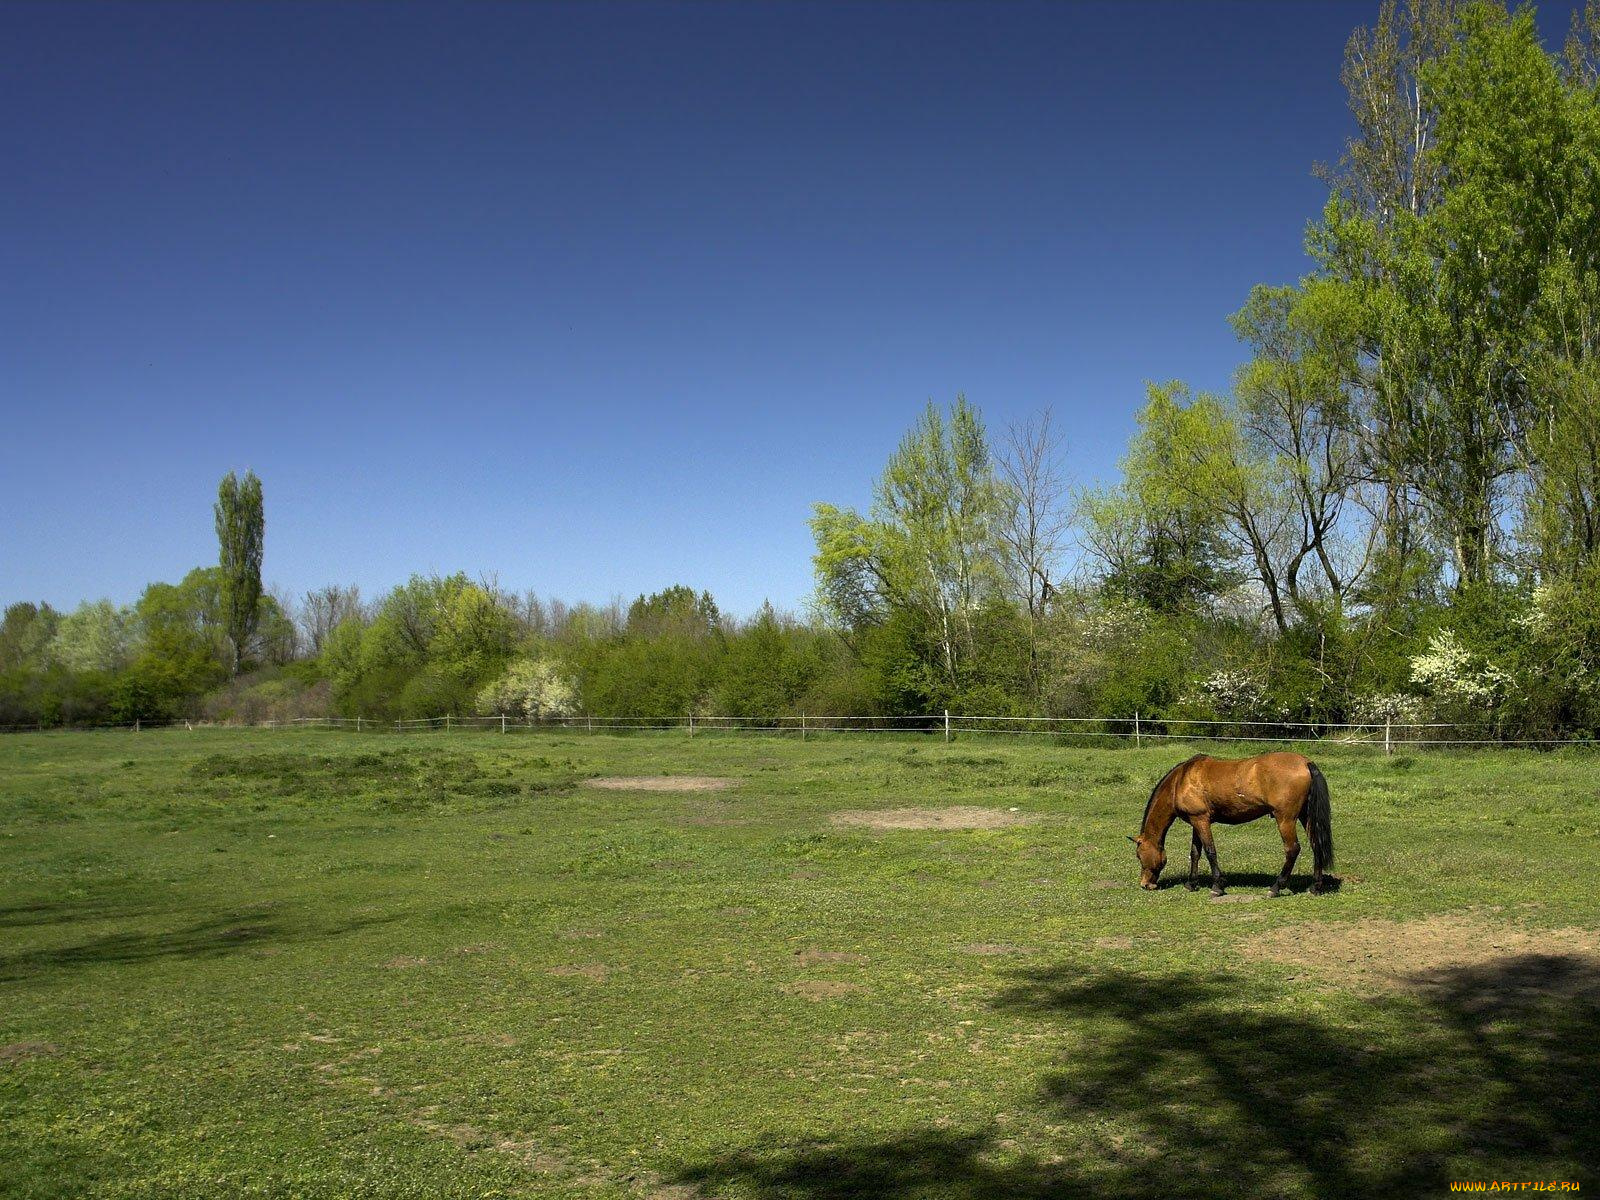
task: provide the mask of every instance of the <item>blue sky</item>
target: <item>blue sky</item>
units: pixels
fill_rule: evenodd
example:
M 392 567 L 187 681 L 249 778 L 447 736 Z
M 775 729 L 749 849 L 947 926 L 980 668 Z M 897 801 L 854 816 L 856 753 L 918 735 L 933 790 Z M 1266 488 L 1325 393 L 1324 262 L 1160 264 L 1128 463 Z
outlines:
M 265 578 L 295 591 L 337 580 L 376 594 L 416 571 L 495 573 L 503 586 L 598 602 L 682 582 L 711 590 L 726 610 L 800 606 L 811 585 L 808 516 L 814 501 L 865 505 L 873 478 L 923 405 L 964 391 L 996 429 L 1050 405 L 1080 483 L 1113 476 L 1147 378 L 1221 388 L 1242 356 L 1225 321 L 1255 282 L 1289 282 L 1305 271 L 1301 234 L 1325 196 L 1310 168 L 1337 155 L 1348 126 L 1338 75 L 1344 40 L 1377 12 L 1373 1 L 1317 4 L 1000 4 L 0 5 L 0 406 L 1 600 L 134 599 L 145 584 L 215 560 L 210 507 L 221 474 L 252 468 L 264 479 L 268 518 Z

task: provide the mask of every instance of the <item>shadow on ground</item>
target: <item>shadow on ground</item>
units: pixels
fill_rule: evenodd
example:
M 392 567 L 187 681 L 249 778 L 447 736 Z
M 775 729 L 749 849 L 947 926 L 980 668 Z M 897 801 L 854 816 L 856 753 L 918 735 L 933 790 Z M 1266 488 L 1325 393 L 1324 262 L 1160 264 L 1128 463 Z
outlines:
M 149 906 L 128 906 L 107 901 L 61 900 L 0 905 L 0 927 L 25 927 L 72 923 L 90 920 L 139 916 L 155 910 Z
M 301 922 L 275 916 L 245 916 L 231 913 L 162 930 L 108 933 L 63 945 L 0 953 L 0 983 L 51 971 L 111 964 L 127 964 L 166 958 L 203 959 L 228 955 L 241 950 L 327 939 L 396 919 L 392 916 L 378 916 L 332 923 Z M 135 915 L 131 909 L 123 915 Z
M 1228 892 L 1267 891 L 1276 878 L 1273 873 L 1245 872 L 1233 874 L 1224 871 L 1224 884 Z M 1186 871 L 1180 869 L 1177 873 L 1166 872 L 1158 883 L 1158 891 L 1184 887 L 1187 881 Z M 1296 873 L 1283 890 L 1295 894 L 1309 892 L 1313 882 L 1312 876 Z M 1337 876 L 1325 876 L 1324 891 L 1328 893 L 1338 893 L 1343 881 Z M 1196 880 L 1198 892 L 1206 893 L 1210 886 L 1210 876 L 1208 870 L 1202 870 Z M 1137 887 L 1135 871 L 1135 879 L 1130 882 L 1130 886 Z
M 877 1141 L 842 1135 L 837 1140 L 757 1145 L 687 1166 L 677 1177 L 708 1195 L 809 1200 L 944 1198 L 951 1200 L 1034 1200 L 1080 1194 L 1168 1199 L 1184 1195 L 1343 1197 L 1446 1194 L 1452 1178 L 1593 1181 L 1600 1155 L 1600 972 L 1591 960 L 1532 954 L 1418 980 L 1415 993 L 1373 1000 L 1369 1019 L 1340 1027 L 1314 1014 L 1253 1007 L 1250 982 L 1222 975 L 1205 978 L 1106 972 L 1087 978 L 1068 966 L 1023 973 L 995 1002 L 998 1008 L 1073 1030 L 1071 1057 L 1042 1080 L 1036 1099 L 1043 1133 L 1006 1142 L 994 1131 L 917 1130 Z

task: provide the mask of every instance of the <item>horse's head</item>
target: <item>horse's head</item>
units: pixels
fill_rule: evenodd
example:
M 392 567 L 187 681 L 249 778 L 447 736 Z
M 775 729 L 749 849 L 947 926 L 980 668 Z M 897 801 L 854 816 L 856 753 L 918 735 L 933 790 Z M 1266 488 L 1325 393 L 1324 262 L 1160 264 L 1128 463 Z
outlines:
M 1141 867 L 1140 886 L 1148 890 L 1156 890 L 1157 882 L 1166 862 L 1166 857 L 1162 846 L 1142 835 L 1128 839 L 1135 844 L 1136 854 Z

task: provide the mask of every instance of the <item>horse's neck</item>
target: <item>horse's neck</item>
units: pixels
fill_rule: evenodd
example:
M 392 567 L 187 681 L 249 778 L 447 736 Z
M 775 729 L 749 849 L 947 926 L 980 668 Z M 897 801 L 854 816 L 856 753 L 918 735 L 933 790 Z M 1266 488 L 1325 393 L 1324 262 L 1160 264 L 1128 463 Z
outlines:
M 1147 841 L 1160 845 L 1164 844 L 1165 837 L 1176 816 L 1176 806 L 1171 785 L 1166 783 L 1159 789 L 1150 806 L 1140 835 Z

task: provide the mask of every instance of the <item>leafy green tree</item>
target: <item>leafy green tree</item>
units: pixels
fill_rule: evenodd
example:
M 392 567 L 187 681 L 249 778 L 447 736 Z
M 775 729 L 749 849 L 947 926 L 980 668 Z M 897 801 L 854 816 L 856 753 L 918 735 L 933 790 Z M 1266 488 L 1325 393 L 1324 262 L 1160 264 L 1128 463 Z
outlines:
M 1289 510 L 1278 537 L 1261 547 L 1251 540 L 1252 554 L 1281 556 L 1275 571 L 1290 604 L 1302 609 L 1306 601 L 1308 572 L 1318 580 L 1315 590 L 1340 601 L 1349 590 L 1363 587 L 1372 566 L 1376 535 L 1364 494 L 1366 474 L 1353 398 L 1361 385 L 1360 342 L 1363 313 L 1353 291 L 1329 280 L 1313 278 L 1296 288 L 1257 287 L 1231 322 L 1255 355 L 1235 378 L 1236 414 L 1243 444 L 1267 492 L 1282 490 L 1276 500 Z
M 723 715 L 761 719 L 803 712 L 805 700 L 826 668 L 827 660 L 822 634 L 777 613 L 769 603 L 765 603 L 755 616 L 727 640 L 727 651 L 720 668 L 715 705 Z
M 514 616 L 487 591 L 459 574 L 448 576 L 416 576 L 391 591 L 378 605 L 369 623 L 356 611 L 325 635 L 321 660 L 333 688 L 335 704 L 344 713 L 377 716 L 433 716 L 471 711 L 478 689 L 503 671 L 517 651 L 520 628 Z
M 1537 469 L 1523 501 L 1522 533 L 1533 557 L 1533 573 L 1544 582 L 1575 578 L 1600 560 L 1600 363 L 1590 360 L 1575 364 L 1562 361 L 1548 362 L 1540 374 L 1543 392 L 1551 401 L 1547 420 L 1538 422 L 1529 437 Z
M 481 587 L 465 582 L 447 591 L 442 599 L 427 650 L 427 661 L 431 669 L 464 689 L 470 689 L 501 672 L 515 651 L 519 627 L 512 615 Z
M 285 666 L 297 657 L 299 633 L 284 601 L 268 592 L 259 597 L 256 627 L 249 643 L 248 657 L 253 661 L 274 666 Z
M 261 481 L 250 471 L 242 481 L 231 471 L 221 482 L 214 513 L 220 552 L 221 606 L 224 628 L 231 650 L 230 671 L 236 675 L 240 669 L 251 637 L 256 630 L 262 593 L 261 569 L 264 545 L 264 514 Z
M 111 672 L 124 668 L 130 660 L 135 648 L 133 636 L 133 614 L 118 608 L 107 599 L 94 602 L 85 602 L 62 620 L 49 648 L 50 656 L 64 668 L 72 673 Z
M 1123 464 L 1128 486 L 1147 512 L 1175 514 L 1174 524 L 1215 531 L 1218 541 L 1231 540 L 1235 552 L 1253 567 L 1250 574 L 1261 588 L 1280 633 L 1288 627 L 1284 594 L 1285 565 L 1278 553 L 1288 537 L 1293 514 L 1289 480 L 1282 461 L 1253 442 L 1238 413 L 1217 396 L 1192 396 L 1182 384 L 1151 386 L 1148 403 L 1139 415 L 1140 429 Z
M 675 585 L 660 592 L 637 598 L 627 611 L 626 630 L 629 635 L 643 637 L 677 636 L 688 637 L 715 637 L 720 632 L 721 614 L 709 592 L 696 593 L 684 585 Z
M 196 568 L 178 584 L 155 583 L 148 586 L 134 607 L 133 619 L 139 650 L 127 674 L 133 678 L 122 690 L 125 698 L 123 715 L 150 717 L 175 715 L 208 689 L 229 676 L 231 656 L 221 610 L 222 578 L 220 568 Z
M 1214 402 L 1202 413 L 1187 413 L 1183 402 L 1191 397 L 1182 384 L 1149 385 L 1147 403 L 1139 415 L 1139 429 L 1123 462 L 1124 480 L 1120 485 L 1087 493 L 1080 501 L 1085 548 L 1100 567 L 1106 590 L 1158 612 L 1188 611 L 1202 607 L 1237 584 L 1224 522 L 1210 480 L 1195 480 L 1192 453 L 1212 452 L 1207 440 L 1219 432 L 1210 426 Z
M 590 712 L 620 716 L 676 718 L 689 713 L 705 713 L 717 682 L 724 645 L 719 639 L 668 637 L 623 637 L 584 643 L 568 652 L 569 662 L 579 676 L 579 693 Z
M 1559 418 L 1550 404 L 1563 393 L 1538 387 L 1548 361 L 1582 362 L 1595 346 L 1600 179 L 1595 93 L 1577 82 L 1583 70 L 1544 51 L 1530 10 L 1509 14 L 1499 4 L 1414 5 L 1405 49 L 1392 36 L 1379 47 L 1354 44 L 1346 78 L 1379 78 L 1381 87 L 1351 90 L 1361 129 L 1312 246 L 1332 278 L 1355 290 L 1367 316 L 1363 350 L 1370 361 L 1365 419 L 1374 475 L 1390 493 L 1388 519 L 1415 504 L 1448 554 L 1459 587 L 1489 583 L 1503 560 L 1506 500 L 1539 471 L 1540 434 Z M 1396 157 L 1399 108 L 1365 100 L 1397 91 L 1405 96 L 1411 149 Z M 1410 180 L 1409 200 L 1396 194 L 1402 178 Z M 1382 168 L 1403 159 L 1410 172 Z
M 62 616 L 48 604 L 36 604 L 29 602 L 17 602 L 6 607 L 0 623 L 0 671 L 9 671 L 28 666 L 43 666 L 47 648 L 55 636 Z
M 874 491 L 874 504 L 868 516 L 818 503 L 812 519 L 819 608 L 853 636 L 892 621 L 911 636 L 910 648 L 933 681 L 928 697 L 959 690 L 976 655 L 980 614 L 986 602 L 1004 588 L 999 527 L 1007 506 L 1007 492 L 996 476 L 980 414 L 959 395 L 946 419 L 932 403 L 890 459 Z

